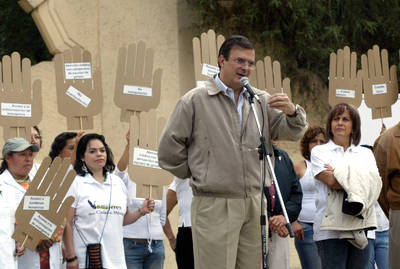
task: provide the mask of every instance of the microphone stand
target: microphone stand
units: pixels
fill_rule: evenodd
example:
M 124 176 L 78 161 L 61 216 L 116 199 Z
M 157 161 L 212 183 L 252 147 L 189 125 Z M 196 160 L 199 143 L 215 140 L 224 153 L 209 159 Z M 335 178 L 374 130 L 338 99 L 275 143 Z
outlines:
M 282 196 L 280 191 L 279 184 L 276 177 L 272 163 L 271 158 L 272 154 L 267 150 L 265 138 L 263 134 L 257 114 L 254 107 L 254 97 L 250 93 L 248 100 L 255 118 L 258 129 L 259 130 L 260 140 L 261 143 L 258 151 L 259 155 L 261 174 L 260 172 L 261 195 L 261 211 L 260 220 L 261 230 L 262 252 L 262 269 L 268 269 L 267 260 L 267 253 L 266 230 L 266 221 L 264 200 L 265 198 L 264 190 L 266 174 L 265 173 L 266 164 L 265 160 L 267 159 L 269 169 L 271 172 L 273 183 L 275 187 L 276 193 L 278 196 L 286 222 L 285 226 L 288 230 L 291 238 L 293 238 L 294 234 L 289 220 Z M 262 102 L 258 101 L 260 104 Z

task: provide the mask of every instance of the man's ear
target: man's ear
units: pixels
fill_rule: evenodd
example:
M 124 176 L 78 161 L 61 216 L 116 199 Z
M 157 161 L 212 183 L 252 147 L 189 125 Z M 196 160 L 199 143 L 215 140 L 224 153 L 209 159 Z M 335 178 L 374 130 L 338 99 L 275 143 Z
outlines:
M 218 62 L 220 67 L 222 67 L 225 61 L 225 59 L 223 55 L 220 55 L 218 58 Z

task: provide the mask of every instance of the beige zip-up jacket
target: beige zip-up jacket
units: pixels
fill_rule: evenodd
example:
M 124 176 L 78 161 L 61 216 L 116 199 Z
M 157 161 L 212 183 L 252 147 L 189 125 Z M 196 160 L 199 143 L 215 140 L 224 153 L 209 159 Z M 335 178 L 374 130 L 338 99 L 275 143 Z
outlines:
M 246 99 L 243 106 L 242 123 L 242 129 L 235 102 L 219 88 L 213 79 L 209 79 L 204 86 L 195 88 L 184 95 L 178 102 L 162 134 L 158 149 L 159 166 L 180 178 L 190 178 L 194 196 L 209 196 L 231 198 L 242 198 L 254 195 L 261 192 L 260 183 L 260 163 L 257 148 L 260 144 L 259 134 L 254 116 L 251 111 L 249 103 Z M 264 113 L 262 115 L 259 104 L 255 104 L 257 114 L 262 126 L 264 117 L 264 126 L 263 130 L 267 143 L 268 150 L 272 152 L 271 139 L 278 140 L 298 140 L 306 130 L 307 125 L 305 111 L 297 105 L 295 117 L 290 117 L 278 110 L 270 108 L 267 104 L 269 96 L 266 92 L 255 90 L 261 100 Z M 271 180 L 267 177 L 267 186 Z

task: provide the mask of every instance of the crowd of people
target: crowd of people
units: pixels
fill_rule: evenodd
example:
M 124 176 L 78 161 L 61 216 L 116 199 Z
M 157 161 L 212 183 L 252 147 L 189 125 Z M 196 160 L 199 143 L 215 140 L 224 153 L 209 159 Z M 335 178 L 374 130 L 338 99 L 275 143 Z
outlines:
M 295 245 L 302 267 L 307 269 L 330 268 L 335 269 L 356 268 L 396 268 L 400 263 L 398 255 L 399 248 L 400 196 L 399 182 L 400 166 L 400 124 L 382 133 L 372 150 L 360 145 L 360 117 L 356 109 L 345 103 L 334 106 L 327 116 L 326 126 L 308 126 L 304 110 L 283 93 L 271 94 L 256 90 L 260 107 L 252 112 L 247 99 L 251 98 L 240 82 L 241 77 L 249 76 L 254 67 L 255 50 L 249 40 L 242 36 L 231 36 L 222 45 L 217 59 L 221 72 L 201 86 L 190 91 L 179 100 L 162 134 L 158 152 L 160 166 L 174 174 L 175 178 L 160 201 L 136 197 L 137 186 L 127 172 L 130 144 L 128 132 L 126 146 L 116 166 L 111 148 L 102 134 L 66 132 L 59 134 L 51 144 L 50 157 L 70 158 L 76 176 L 67 194 L 75 199 L 55 237 L 40 242 L 34 252 L 10 238 L 16 226 L 15 211 L 40 166 L 35 157 L 42 146 L 41 132 L 37 126 L 32 127 L 31 142 L 21 138 L 9 138 L 2 147 L 2 161 L 0 169 L 0 268 L 99 268 L 160 269 L 164 267 L 165 253 L 163 239 L 165 235 L 176 255 L 178 269 L 240 268 L 262 268 L 262 263 L 273 269 L 285 269 L 290 267 L 290 242 L 284 210 L 287 215 L 295 236 Z M 266 138 L 266 149 L 272 153 L 274 170 L 279 188 L 272 181 L 267 170 L 267 186 L 260 187 L 259 133 Z M 300 140 L 300 149 L 304 160 L 293 164 L 288 154 L 278 147 L 278 140 Z M 266 260 L 262 259 L 260 220 L 262 196 L 265 194 L 268 232 Z M 179 225 L 176 237 L 167 216 L 177 204 L 179 208 Z M 259 132 L 253 112 L 263 121 Z M 280 189 L 284 205 L 277 198 Z

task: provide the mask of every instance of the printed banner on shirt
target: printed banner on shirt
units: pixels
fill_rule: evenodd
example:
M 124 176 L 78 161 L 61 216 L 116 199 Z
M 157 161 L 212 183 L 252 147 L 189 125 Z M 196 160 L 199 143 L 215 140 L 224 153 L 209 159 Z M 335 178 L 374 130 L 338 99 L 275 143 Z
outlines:
M 142 166 L 152 168 L 161 169 L 158 164 L 158 160 L 157 151 L 141 148 L 136 147 L 134 148 L 133 159 L 133 164 L 138 166 Z

